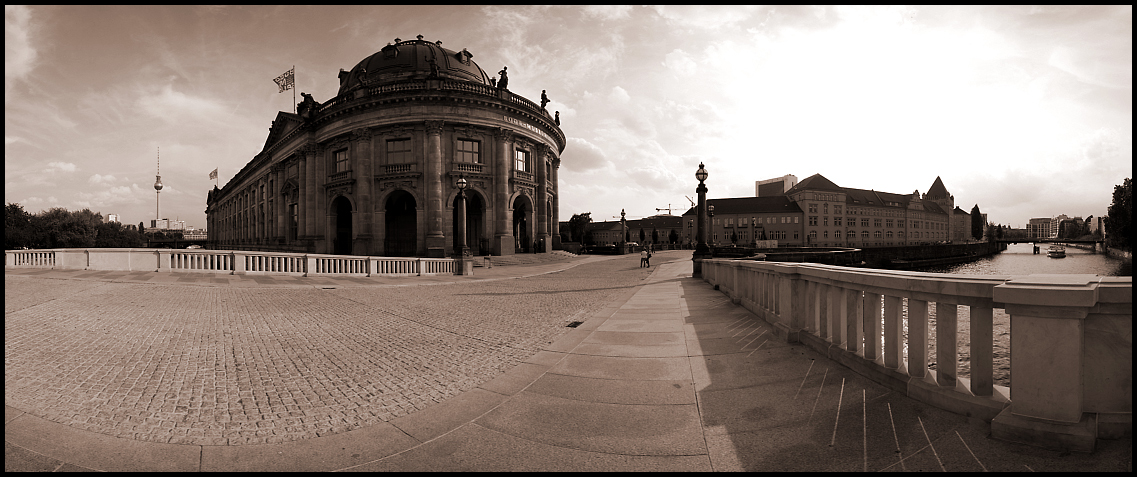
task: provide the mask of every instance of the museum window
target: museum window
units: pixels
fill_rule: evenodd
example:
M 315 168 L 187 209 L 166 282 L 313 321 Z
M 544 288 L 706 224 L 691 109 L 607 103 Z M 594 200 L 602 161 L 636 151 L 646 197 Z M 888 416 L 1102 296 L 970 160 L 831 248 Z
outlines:
M 834 213 L 837 214 L 842 214 L 842 206 L 840 205 L 834 205 Z
M 878 230 L 879 231 L 874 231 L 874 238 L 878 240 L 882 238 L 882 232 Z
M 839 217 L 834 217 L 834 226 L 842 226 L 842 221 L 843 221 L 842 217 L 838 216 Z
M 829 224 L 829 216 L 828 218 L 827 216 L 822 218 L 822 225 L 824 226 L 828 226 Z
M 515 150 L 515 169 L 519 171 L 526 172 L 530 172 L 530 167 L 529 152 L 522 150 Z
M 413 161 L 410 139 L 393 139 L 386 142 L 387 164 L 396 164 L 409 163 Z
M 860 222 L 860 226 L 863 227 L 869 227 L 869 219 L 867 218 L 862 218 Z
M 882 220 L 880 219 L 873 219 L 873 225 L 878 228 L 881 227 Z
M 463 139 L 458 139 L 457 144 L 457 153 L 456 162 L 482 164 L 480 153 L 480 142 L 475 140 Z
M 840 230 L 836 230 L 838 231 L 834 231 L 834 238 L 839 240 L 840 239 L 842 234 Z
M 812 203 L 808 205 L 808 209 L 810 213 L 817 213 L 817 204 L 814 204 Z
M 816 226 L 817 224 L 817 217 L 815 216 L 809 216 L 808 219 L 808 225 L 812 226 Z
M 890 228 L 894 227 L 894 223 L 893 219 L 886 219 L 885 222 L 886 227 Z
M 829 204 L 825 203 L 827 204 L 823 204 L 823 212 L 824 214 L 828 214 L 829 212 Z
M 334 172 L 336 173 L 345 172 L 349 170 L 348 152 L 347 149 L 342 149 L 334 152 L 334 159 L 335 163 Z
M 868 240 L 869 238 L 869 231 L 866 230 L 861 232 L 861 236 L 862 240 Z

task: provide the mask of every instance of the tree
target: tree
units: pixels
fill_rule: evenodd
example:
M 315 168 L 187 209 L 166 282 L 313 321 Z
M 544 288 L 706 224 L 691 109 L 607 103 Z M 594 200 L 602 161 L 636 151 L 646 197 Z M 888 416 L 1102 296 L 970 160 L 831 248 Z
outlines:
M 1109 242 L 1109 246 L 1126 249 L 1131 249 L 1132 217 L 1132 183 L 1131 178 L 1126 178 L 1122 185 L 1115 186 L 1112 202 L 1108 209 L 1108 220 L 1104 223 Z
M 25 247 L 31 248 L 32 233 L 31 224 L 32 216 L 25 211 L 18 203 L 7 203 L 4 212 L 5 234 L 5 249 L 10 250 L 19 249 Z
M 982 238 L 984 229 L 983 219 L 977 203 L 972 209 L 970 213 L 971 219 L 971 235 L 973 239 L 978 240 Z
M 673 244 L 678 242 L 679 241 L 679 237 L 677 232 L 674 228 L 670 231 L 669 238 L 669 242 Z
M 570 236 L 570 241 L 577 242 L 583 242 L 585 239 L 585 234 L 587 230 L 587 226 L 592 222 L 590 215 L 590 211 L 582 214 L 574 214 L 569 220 L 568 225 Z

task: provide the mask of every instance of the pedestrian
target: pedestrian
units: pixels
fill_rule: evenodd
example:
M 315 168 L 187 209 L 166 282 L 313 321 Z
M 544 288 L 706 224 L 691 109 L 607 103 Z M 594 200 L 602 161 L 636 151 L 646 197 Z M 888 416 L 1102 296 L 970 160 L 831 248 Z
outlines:
M 641 268 L 647 266 L 648 262 L 649 254 L 646 247 L 645 247 L 641 249 L 640 258 L 641 258 L 640 265 Z
M 649 245 L 647 248 L 647 255 L 645 259 L 645 262 L 648 268 L 650 268 L 650 259 L 652 255 L 651 248 Z

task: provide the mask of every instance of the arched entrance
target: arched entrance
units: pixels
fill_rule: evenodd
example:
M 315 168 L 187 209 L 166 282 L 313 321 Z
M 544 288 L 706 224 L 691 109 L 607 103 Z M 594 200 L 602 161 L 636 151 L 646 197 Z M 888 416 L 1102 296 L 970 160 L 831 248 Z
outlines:
M 331 209 L 334 215 L 334 221 L 333 254 L 338 255 L 348 255 L 352 254 L 352 207 L 350 201 L 346 198 L 340 195 L 331 203 Z
M 532 246 L 530 216 L 533 209 L 528 197 L 523 195 L 516 198 L 514 203 L 513 220 L 513 234 L 515 238 L 515 245 L 518 253 L 528 253 L 532 252 Z
M 464 192 L 466 203 L 466 245 L 472 255 L 477 256 L 487 252 L 488 240 L 484 238 L 484 227 L 485 205 L 479 193 L 468 190 Z M 456 196 L 451 208 L 454 212 L 452 218 L 455 231 L 460 218 L 457 213 L 458 198 Z M 453 250 L 456 255 L 460 247 L 457 235 L 453 233 Z
M 413 196 L 405 191 L 400 190 L 392 193 L 385 202 L 385 223 L 384 248 L 386 256 L 415 256 L 417 240 L 417 221 L 416 202 Z

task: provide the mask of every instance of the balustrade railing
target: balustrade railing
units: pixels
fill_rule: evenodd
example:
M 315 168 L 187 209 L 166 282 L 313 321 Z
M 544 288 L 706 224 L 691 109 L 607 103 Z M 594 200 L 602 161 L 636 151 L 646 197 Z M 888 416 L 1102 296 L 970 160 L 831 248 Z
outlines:
M 999 438 L 1064 449 L 1093 450 L 1095 437 L 1132 437 L 1132 278 L 1085 275 L 971 276 L 850 268 L 832 265 L 716 259 L 702 261 L 702 277 L 773 326 L 786 341 L 802 343 L 909 397 L 955 412 L 992 421 L 992 434 Z M 993 383 L 994 334 L 993 319 L 995 309 L 1003 309 L 1009 317 L 1011 386 L 1004 387 Z M 957 354 L 962 341 L 970 358 L 970 377 L 959 376 Z M 958 331 L 963 318 L 969 322 L 969 340 L 960 340 Z M 934 326 L 934 343 L 929 340 Z M 934 344 L 934 357 L 928 350 Z
M 453 164 L 453 170 L 458 172 L 475 173 L 482 173 L 484 168 L 484 164 L 470 163 L 465 163 L 457 162 Z
M 23 250 L 5 251 L 6 267 L 90 270 L 153 271 L 162 272 L 193 272 L 233 274 L 312 276 L 396 276 L 456 274 L 462 271 L 453 259 L 446 259 L 358 256 L 273 252 L 149 249 L 54 249 L 50 250 Z
M 401 173 L 412 172 L 416 170 L 416 164 L 412 163 L 408 163 L 404 164 L 395 164 L 387 165 L 383 166 L 385 174 Z

